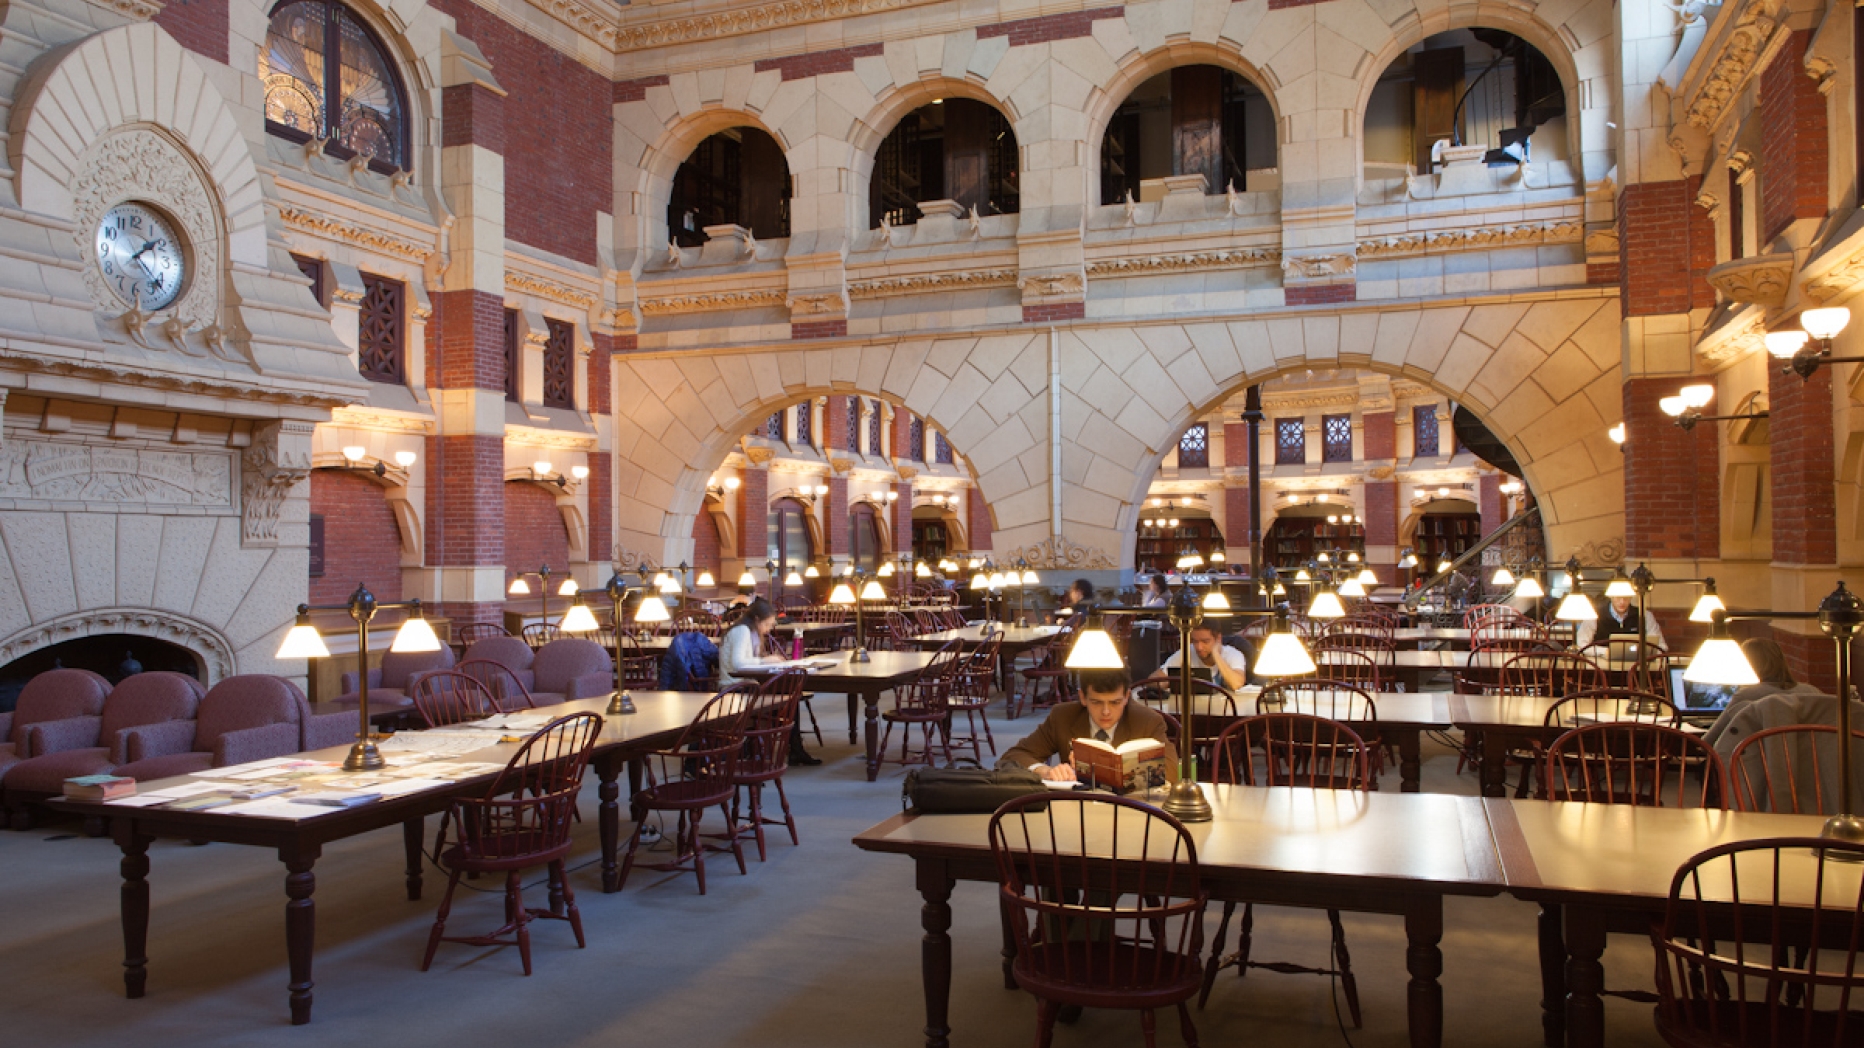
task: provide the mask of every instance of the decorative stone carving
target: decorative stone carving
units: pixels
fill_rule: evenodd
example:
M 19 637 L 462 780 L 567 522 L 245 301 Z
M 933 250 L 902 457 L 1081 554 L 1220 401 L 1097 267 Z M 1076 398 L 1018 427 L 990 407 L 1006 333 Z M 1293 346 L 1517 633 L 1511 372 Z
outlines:
M 1333 254 L 1318 254 L 1295 256 L 1284 255 L 1281 262 L 1285 278 L 1293 278 L 1301 280 L 1320 280 L 1330 278 L 1351 277 L 1356 271 L 1356 255 L 1345 253 Z
M 1758 304 L 1769 308 L 1778 308 L 1783 305 L 1791 284 L 1795 261 L 1793 253 L 1776 253 L 1733 260 L 1715 265 L 1707 271 L 1706 280 L 1733 302 Z
M 1391 466 L 1377 466 L 1368 470 L 1368 475 L 1371 479 L 1381 481 L 1389 479 L 1396 474 L 1395 467 Z
M 143 21 L 152 20 L 163 8 L 162 4 L 145 2 L 141 0 L 101 0 L 104 5 L 126 16 Z
M 1015 286 L 1018 272 L 1013 269 L 983 269 L 933 273 L 850 281 L 846 290 L 850 298 L 869 298 L 996 286 Z
M 1024 294 L 1025 300 L 1062 298 L 1079 299 L 1085 294 L 1085 281 L 1082 272 L 1076 271 L 1053 274 L 1032 274 L 1019 277 L 1017 286 Z
M 232 484 L 233 454 L 224 451 L 178 452 L 115 446 L 101 446 L 17 437 L 0 448 L 0 499 L 98 503 L 126 508 L 189 506 L 230 511 L 234 504 Z
M 507 444 L 542 449 L 594 452 L 599 448 L 596 434 L 552 429 L 546 429 L 507 424 L 505 428 L 504 437 Z M 525 472 L 528 477 L 528 466 Z
M 242 544 L 247 547 L 277 545 L 277 525 L 281 511 L 293 488 L 308 477 L 311 466 L 308 452 L 282 448 L 283 441 L 291 436 L 285 430 L 302 428 L 308 438 L 309 423 L 272 423 L 253 431 L 251 445 L 241 453 L 243 515 Z
M 1625 541 L 1621 536 L 1589 542 L 1577 548 L 1573 553 L 1583 565 L 1603 567 L 1615 566 L 1623 563 L 1625 556 Z
M 232 645 L 218 630 L 183 616 L 153 609 L 112 607 L 79 611 L 40 623 L 0 640 L 0 663 L 10 662 L 29 652 L 69 640 L 105 634 L 126 634 L 156 638 L 184 647 L 200 657 L 205 665 L 206 683 L 210 686 L 234 672 L 235 663 Z
M 508 292 L 526 294 L 573 306 L 580 309 L 587 309 L 596 304 L 596 296 L 588 292 L 513 269 L 506 269 L 505 286 Z
M 1026 561 L 1030 567 L 1038 570 L 1049 569 L 1070 569 L 1103 570 L 1114 569 L 1118 565 L 1100 548 L 1082 546 L 1063 537 L 1052 537 L 1039 543 L 1013 550 L 1004 556 L 1005 562 Z
M 747 442 L 744 448 L 744 453 L 746 457 L 753 466 L 766 464 L 774 459 L 774 450 L 768 447 L 755 444 L 751 444 Z
M 335 426 L 360 428 L 375 431 L 396 432 L 429 435 L 435 432 L 436 425 L 433 419 L 365 408 L 351 405 L 337 408 L 332 411 L 331 423 Z
M 1279 246 L 1256 247 L 1106 259 L 1091 262 L 1086 266 L 1089 277 L 1134 276 L 1211 269 L 1222 269 L 1272 265 L 1280 260 L 1282 253 Z
M 841 290 L 823 293 L 793 294 L 786 301 L 792 316 L 843 316 L 848 312 L 849 302 L 847 294 Z
M 645 553 L 617 544 L 614 549 L 613 562 L 615 571 L 653 570 L 655 560 Z
M 119 315 L 125 310 L 92 259 L 97 226 L 107 209 L 128 200 L 150 201 L 177 221 L 189 243 L 192 274 L 186 291 L 159 315 L 177 317 L 187 329 L 204 329 L 220 323 L 222 237 L 218 211 L 209 192 L 182 150 L 159 132 L 144 126 L 111 133 L 88 149 L 80 165 L 82 172 L 71 187 L 78 257 L 86 260 L 82 270 L 85 285 L 100 308 Z M 136 339 L 147 348 L 156 348 L 140 338 Z
M 1363 239 L 1356 245 L 1359 257 L 1379 257 L 1449 251 L 1510 247 L 1528 244 L 1577 242 L 1585 235 L 1584 224 L 1576 220 L 1453 229 Z M 1347 258 L 1352 256 L 1303 256 L 1301 260 Z
M 779 289 L 767 289 L 687 294 L 641 299 L 640 304 L 641 313 L 648 315 L 659 315 L 784 306 L 786 301 L 785 291 Z
M 1619 255 L 1619 240 L 1617 232 L 1611 229 L 1600 229 L 1587 232 L 1584 237 L 1584 249 L 1587 257 L 1614 256 Z
M 1864 251 L 1860 251 L 1818 276 L 1802 282 L 1802 289 L 1806 297 L 1816 304 L 1821 305 L 1857 286 L 1860 281 L 1864 281 Z
M 1684 120 L 1705 132 L 1711 132 L 1752 71 L 1776 25 L 1774 16 L 1780 0 L 1750 0 L 1740 12 L 1734 29 L 1718 42 L 1718 51 L 1711 57 L 1707 75 L 1684 107 Z
M 424 263 L 435 251 L 429 245 L 322 213 L 282 203 L 278 208 L 281 220 L 289 228 L 351 245 L 366 250 L 417 263 Z
M 609 15 L 601 14 L 579 0 L 532 0 L 533 4 L 621 51 L 645 49 L 774 29 L 816 21 L 846 18 L 916 6 L 931 0 L 789 0 L 692 17 L 630 25 L 616 26 Z
M 851 470 L 854 464 L 852 460 L 844 457 L 831 457 L 829 460 L 829 467 L 832 472 L 837 475 L 845 475 Z
M 895 470 L 902 481 L 908 481 L 915 477 L 919 474 L 919 470 L 913 467 L 902 464 L 896 464 Z

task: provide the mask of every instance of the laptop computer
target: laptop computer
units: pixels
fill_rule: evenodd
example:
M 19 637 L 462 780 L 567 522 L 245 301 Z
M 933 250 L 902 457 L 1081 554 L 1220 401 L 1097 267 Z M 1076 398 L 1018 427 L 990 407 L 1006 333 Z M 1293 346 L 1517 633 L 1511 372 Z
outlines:
M 1685 668 L 1673 667 L 1669 669 L 1671 697 L 1686 722 L 1706 727 L 1715 721 L 1738 689 L 1737 685 L 1718 685 L 1689 682 L 1684 679 Z

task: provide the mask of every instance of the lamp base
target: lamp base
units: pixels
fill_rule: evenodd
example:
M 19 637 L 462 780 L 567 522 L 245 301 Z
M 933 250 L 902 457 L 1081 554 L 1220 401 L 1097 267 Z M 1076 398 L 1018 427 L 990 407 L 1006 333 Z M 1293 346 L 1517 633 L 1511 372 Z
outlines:
M 345 771 L 367 771 L 380 770 L 386 766 L 385 760 L 376 746 L 372 735 L 359 736 L 346 757 L 342 766 Z
M 1864 843 L 1864 818 L 1848 814 L 1838 814 L 1831 817 L 1824 823 L 1820 836 L 1827 838 L 1852 843 Z M 1848 852 L 1840 853 L 1833 852 L 1827 856 L 1834 861 L 1860 862 L 1860 856 Z
M 866 663 L 871 662 L 871 657 L 866 647 L 857 647 L 850 657 L 850 662 L 855 663 Z
M 635 714 L 637 710 L 630 696 L 625 690 L 617 690 L 613 696 L 605 711 L 609 715 L 624 715 Z
M 1215 816 L 1197 781 L 1182 779 L 1172 786 L 1167 797 L 1159 807 L 1182 822 L 1198 822 L 1211 821 Z

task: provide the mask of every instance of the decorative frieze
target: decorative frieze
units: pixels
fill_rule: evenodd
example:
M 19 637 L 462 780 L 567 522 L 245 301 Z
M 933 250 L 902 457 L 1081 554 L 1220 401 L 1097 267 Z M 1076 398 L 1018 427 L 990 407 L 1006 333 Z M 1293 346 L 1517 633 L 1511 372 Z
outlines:
M 176 615 L 148 608 L 103 608 L 85 610 L 40 623 L 0 641 L 0 662 L 10 662 L 25 654 L 69 640 L 98 635 L 125 634 L 160 639 L 184 648 L 202 657 L 206 672 L 206 683 L 210 686 L 234 672 L 235 663 L 232 646 L 222 634 L 204 624 Z
M 1009 268 L 919 274 L 849 281 L 848 293 L 851 298 L 871 298 L 955 290 L 963 290 L 987 287 L 1014 287 L 1017 280 L 1017 270 Z
M 1214 269 L 1225 269 L 1272 265 L 1281 260 L 1282 252 L 1279 245 L 1194 252 L 1162 254 L 1096 260 L 1087 264 L 1088 277 L 1140 276 Z
M 1456 228 L 1362 239 L 1357 246 L 1358 257 L 1378 257 L 1511 247 L 1537 244 L 1578 242 L 1586 237 L 1584 223 L 1576 220 L 1561 220 L 1547 222 Z
M 1356 256 L 1350 253 L 1329 253 L 1294 256 L 1284 256 L 1280 262 L 1285 277 L 1301 280 L 1325 280 L 1353 276 L 1356 269 Z
M 416 263 L 423 263 L 433 250 L 430 245 L 332 216 L 282 203 L 279 207 L 280 218 L 288 228 L 348 244 L 352 246 Z
M 512 425 L 507 424 L 504 430 L 505 441 L 510 445 L 542 449 L 590 452 L 599 450 L 596 434 Z
M 596 304 L 596 296 L 583 290 L 517 270 L 507 268 L 505 275 L 505 287 L 508 292 L 529 295 L 587 310 Z
M 1705 132 L 1713 132 L 1722 115 L 1752 73 L 1775 28 L 1779 0 L 1750 0 L 1739 13 L 1734 27 L 1719 40 L 1709 44 L 1716 49 L 1708 58 L 1707 71 L 1700 85 L 1692 94 L 1684 110 L 1684 119 L 1691 125 Z
M 1834 298 L 1855 288 L 1864 281 L 1864 250 L 1845 259 L 1816 277 L 1804 281 L 1801 286 L 1805 296 L 1815 304 L 1822 305 Z
M 0 499 L 94 503 L 113 508 L 148 511 L 172 506 L 231 511 L 235 502 L 232 485 L 233 453 L 226 451 L 181 452 L 16 437 L 0 446 Z
M 583 29 L 620 52 L 765 31 L 817 21 L 847 18 L 897 10 L 925 3 L 930 0 L 782 0 L 778 2 L 684 18 L 634 24 Z M 571 17 L 586 19 L 592 26 L 602 15 L 569 13 L 591 10 L 580 0 L 533 0 L 539 7 L 581 29 L 583 25 Z
M 661 315 L 771 307 L 783 307 L 786 303 L 786 293 L 781 289 L 768 289 L 695 293 L 640 299 L 640 311 L 647 315 Z
M 1101 549 L 1077 544 L 1063 537 L 1052 537 L 1039 543 L 1012 550 L 1003 558 L 1007 564 L 1025 560 L 1029 567 L 1038 570 L 1074 569 L 1097 570 L 1115 569 L 1119 566 Z

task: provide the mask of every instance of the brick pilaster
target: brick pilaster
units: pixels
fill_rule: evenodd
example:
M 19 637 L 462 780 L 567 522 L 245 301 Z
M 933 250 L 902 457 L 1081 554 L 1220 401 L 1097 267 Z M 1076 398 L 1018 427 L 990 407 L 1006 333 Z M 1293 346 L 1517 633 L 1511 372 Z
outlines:
M 1367 561 L 1383 583 L 1396 584 L 1399 574 L 1396 567 L 1399 529 L 1399 485 L 1394 481 L 1368 481 L 1364 485 L 1365 506 L 1363 511 Z
M 913 550 L 912 531 L 912 487 L 910 482 L 901 481 L 894 484 L 894 490 L 898 497 L 892 505 L 893 518 L 892 528 L 896 553 Z
M 1762 139 L 1760 173 L 1763 243 L 1781 235 L 1792 222 L 1801 219 L 1822 219 L 1827 211 L 1829 187 L 1828 158 L 1827 103 L 1817 81 L 1806 75 L 1802 59 L 1812 36 L 1811 29 L 1794 32 L 1761 76 L 1759 90 Z
M 1769 370 L 1769 440 L 1772 513 L 1776 526 L 1773 532 L 1773 561 L 1784 566 L 1836 564 L 1836 520 L 1831 368 L 1819 368 L 1809 381 L 1771 366 Z
M 1481 523 L 1480 528 L 1483 538 L 1491 534 L 1504 523 L 1504 500 L 1499 488 L 1503 478 L 1498 474 L 1491 473 L 1479 476 L 1478 481 L 1477 500 Z
M 614 505 L 613 500 L 613 455 L 607 451 L 593 451 L 588 455 L 590 474 L 587 484 L 588 554 L 590 562 L 598 565 L 610 561 L 613 556 Z M 593 350 L 588 365 L 588 405 L 599 432 L 607 432 L 612 411 L 611 389 L 612 385 L 611 368 L 616 336 L 592 333 Z
M 830 555 L 836 557 L 846 557 L 852 554 L 850 542 L 848 478 L 844 476 L 831 476 L 826 483 L 829 489 L 826 506 L 827 517 L 823 525 L 827 533 Z
M 752 465 L 742 472 L 738 496 L 737 524 L 738 528 L 738 546 L 746 566 L 759 569 L 770 559 L 768 548 L 767 521 L 769 506 L 769 474 L 767 469 Z M 774 591 L 767 587 L 761 591 L 767 596 Z
M 1625 317 L 1680 313 L 1714 304 L 1715 294 L 1704 275 L 1715 262 L 1714 228 L 1706 212 L 1694 204 L 1701 178 L 1694 176 L 1677 180 L 1626 185 L 1618 200 L 1618 228 L 1620 247 L 1620 286 Z
M 1702 424 L 1687 433 L 1659 410 L 1657 401 L 1676 392 L 1687 380 L 1672 377 L 1627 379 L 1624 386 L 1626 559 L 1674 558 L 1679 559 L 1713 559 L 1719 556 L 1719 466 L 1714 425 Z
M 973 551 L 994 551 L 993 530 L 989 509 L 979 489 L 974 488 L 967 491 L 965 501 L 966 526 Z

